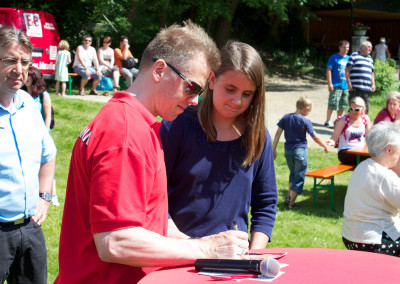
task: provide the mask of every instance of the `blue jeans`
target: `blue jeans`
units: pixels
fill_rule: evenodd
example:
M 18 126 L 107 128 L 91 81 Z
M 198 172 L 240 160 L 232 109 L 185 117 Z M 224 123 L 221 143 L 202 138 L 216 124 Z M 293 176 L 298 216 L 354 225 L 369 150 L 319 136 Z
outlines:
M 82 79 L 90 80 L 90 77 L 87 76 L 84 68 L 79 66 L 74 66 L 73 71 L 78 74 L 79 74 Z M 93 66 L 89 66 L 88 69 L 89 69 L 91 73 L 91 77 L 96 81 L 96 80 L 100 80 L 99 76 L 97 74 L 96 70 Z
M 290 189 L 298 193 L 302 193 L 305 178 L 304 174 L 305 174 L 307 170 L 308 160 L 308 155 L 307 148 L 297 148 L 289 150 L 285 150 L 285 156 L 290 173 L 289 178 L 289 183 L 293 183 Z

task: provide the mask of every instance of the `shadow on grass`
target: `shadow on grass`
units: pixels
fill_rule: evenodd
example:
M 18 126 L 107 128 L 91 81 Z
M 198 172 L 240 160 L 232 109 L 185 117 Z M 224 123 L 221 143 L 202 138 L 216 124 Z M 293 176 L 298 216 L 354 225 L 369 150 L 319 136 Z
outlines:
M 313 83 L 302 85 L 297 85 L 294 83 L 290 85 L 283 85 L 280 83 L 268 83 L 267 81 L 266 88 L 266 92 L 275 92 L 273 93 L 280 92 L 293 92 L 306 91 L 310 91 L 318 89 L 320 87 L 317 83 Z
M 346 194 L 347 186 L 340 185 L 336 186 L 335 185 L 334 200 L 335 212 L 330 209 L 330 190 L 318 190 L 317 193 L 316 208 L 312 208 L 313 196 L 313 188 L 308 188 L 303 190 L 302 194 L 302 199 L 295 203 L 302 207 L 298 209 L 288 209 L 288 206 L 283 203 L 283 199 L 287 196 L 285 195 L 279 198 L 277 207 L 279 211 L 291 211 L 308 216 L 312 215 L 312 216 L 328 218 L 337 219 L 343 217 L 344 203 L 345 196 Z
M 323 124 L 313 123 L 314 130 L 315 130 L 318 135 L 332 135 L 333 133 L 333 129 L 329 129 L 322 125 Z

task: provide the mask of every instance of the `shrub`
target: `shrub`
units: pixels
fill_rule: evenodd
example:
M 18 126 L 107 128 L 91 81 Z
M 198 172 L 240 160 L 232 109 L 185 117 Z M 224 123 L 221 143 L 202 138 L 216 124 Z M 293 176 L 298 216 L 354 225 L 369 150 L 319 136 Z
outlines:
M 325 75 L 326 66 L 327 58 L 323 57 L 317 57 L 315 49 L 312 47 L 306 47 L 304 48 L 299 48 L 294 51 L 288 51 L 277 49 L 271 51 L 272 58 L 279 64 L 284 65 L 289 73 L 296 74 L 304 74 L 314 76 L 324 77 Z
M 374 68 L 375 82 L 376 88 L 375 92 L 371 93 L 372 97 L 373 96 L 385 97 L 387 93 L 391 91 L 398 90 L 399 86 L 399 81 L 396 75 L 396 68 L 395 70 L 396 63 L 394 59 L 389 59 L 385 62 L 379 60 L 375 60 L 374 64 Z

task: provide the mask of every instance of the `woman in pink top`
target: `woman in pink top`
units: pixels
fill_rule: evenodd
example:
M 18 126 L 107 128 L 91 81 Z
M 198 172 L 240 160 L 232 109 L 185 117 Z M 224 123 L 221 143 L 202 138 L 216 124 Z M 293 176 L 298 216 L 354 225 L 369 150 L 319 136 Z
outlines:
M 396 91 L 392 91 L 387 94 L 386 99 L 386 108 L 383 109 L 379 112 L 374 121 L 374 125 L 382 121 L 386 121 L 399 123 L 400 119 L 399 111 L 400 107 L 400 93 Z

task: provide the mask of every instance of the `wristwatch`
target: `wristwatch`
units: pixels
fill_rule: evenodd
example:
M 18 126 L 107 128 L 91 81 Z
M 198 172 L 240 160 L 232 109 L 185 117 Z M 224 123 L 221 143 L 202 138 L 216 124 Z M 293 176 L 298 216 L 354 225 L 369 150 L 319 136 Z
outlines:
M 39 197 L 43 199 L 47 202 L 50 202 L 52 198 L 52 196 L 49 192 L 45 192 L 43 193 L 39 193 Z

